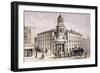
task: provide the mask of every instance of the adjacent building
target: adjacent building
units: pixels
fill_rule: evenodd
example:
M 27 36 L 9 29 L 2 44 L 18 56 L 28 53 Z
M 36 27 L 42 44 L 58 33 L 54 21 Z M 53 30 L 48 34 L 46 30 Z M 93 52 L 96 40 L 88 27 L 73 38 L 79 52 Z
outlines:
M 31 27 L 24 27 L 24 57 L 32 57 L 34 48 L 34 39 L 35 35 L 33 31 L 33 28 Z
M 87 53 L 88 58 L 90 55 L 90 38 L 86 37 L 88 38 L 82 38 L 81 45 L 81 46 Z

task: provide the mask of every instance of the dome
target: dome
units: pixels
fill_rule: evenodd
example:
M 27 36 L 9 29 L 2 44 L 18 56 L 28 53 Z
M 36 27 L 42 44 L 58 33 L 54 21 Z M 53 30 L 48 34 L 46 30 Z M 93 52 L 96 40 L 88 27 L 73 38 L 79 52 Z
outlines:
M 63 20 L 63 16 L 62 18 L 61 13 L 58 18 L 58 20 Z

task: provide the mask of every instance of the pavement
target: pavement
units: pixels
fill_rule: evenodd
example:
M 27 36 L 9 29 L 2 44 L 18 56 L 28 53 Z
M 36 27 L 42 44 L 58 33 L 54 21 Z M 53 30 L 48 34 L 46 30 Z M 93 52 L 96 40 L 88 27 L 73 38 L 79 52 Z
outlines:
M 35 52 L 32 57 L 26 57 L 25 56 L 24 61 L 27 62 L 40 61 L 44 61 L 48 60 L 46 61 L 59 60 L 66 60 L 79 59 L 85 59 L 84 56 L 75 56 L 67 57 L 63 58 L 65 57 L 61 58 L 55 58 L 54 55 L 44 53 L 44 58 L 40 57 L 42 56 L 42 53 L 38 53 L 37 56 L 37 58 L 35 58 Z

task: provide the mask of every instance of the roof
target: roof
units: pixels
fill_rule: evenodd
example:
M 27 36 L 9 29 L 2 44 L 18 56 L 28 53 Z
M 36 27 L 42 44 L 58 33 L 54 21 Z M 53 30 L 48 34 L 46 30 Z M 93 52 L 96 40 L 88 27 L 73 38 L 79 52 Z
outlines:
M 73 34 L 75 34 L 81 36 L 83 35 L 81 34 L 80 33 L 73 30 L 66 30 L 66 32 Z
M 51 32 L 56 32 L 56 29 L 52 29 L 52 30 L 45 31 L 40 33 L 38 33 L 38 35 Z
M 78 32 L 76 32 L 72 30 L 65 30 L 65 33 L 69 33 L 81 36 L 83 35 Z M 52 30 L 45 31 L 38 34 L 38 35 L 51 32 L 56 32 L 56 29 L 52 29 Z
M 61 14 L 60 12 L 60 16 L 59 14 L 58 19 L 63 19 L 62 15 Z

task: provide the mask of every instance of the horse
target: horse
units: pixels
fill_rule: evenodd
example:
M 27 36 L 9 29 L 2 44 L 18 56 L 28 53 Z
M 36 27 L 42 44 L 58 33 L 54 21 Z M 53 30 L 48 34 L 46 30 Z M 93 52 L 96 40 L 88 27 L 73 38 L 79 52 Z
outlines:
M 84 49 L 80 47 L 72 49 L 72 55 L 75 56 L 82 56 L 84 53 Z

